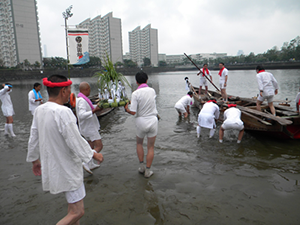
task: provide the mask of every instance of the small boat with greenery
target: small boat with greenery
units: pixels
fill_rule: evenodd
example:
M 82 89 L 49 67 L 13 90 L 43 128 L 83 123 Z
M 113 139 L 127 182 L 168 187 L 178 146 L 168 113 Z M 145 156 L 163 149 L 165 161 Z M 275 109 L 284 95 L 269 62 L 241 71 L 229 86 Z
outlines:
M 236 96 L 232 96 L 228 95 L 228 100 L 227 104 L 236 104 L 242 113 L 241 118 L 244 123 L 245 131 L 252 133 L 256 133 L 261 135 L 265 135 L 287 139 L 300 139 L 300 116 L 297 111 L 296 111 L 285 102 L 273 103 L 276 111 L 276 116 L 272 115 L 267 104 L 262 104 L 261 111 L 256 110 L 256 98 L 245 98 Z M 209 91 L 206 95 L 204 89 L 199 96 L 198 93 L 198 88 L 191 86 L 189 87 L 193 93 L 194 105 L 200 109 L 205 102 L 211 98 L 217 99 L 217 104 L 219 105 L 221 113 L 220 120 L 224 120 L 222 114 L 226 108 L 225 105 L 226 105 L 222 100 L 221 92 Z

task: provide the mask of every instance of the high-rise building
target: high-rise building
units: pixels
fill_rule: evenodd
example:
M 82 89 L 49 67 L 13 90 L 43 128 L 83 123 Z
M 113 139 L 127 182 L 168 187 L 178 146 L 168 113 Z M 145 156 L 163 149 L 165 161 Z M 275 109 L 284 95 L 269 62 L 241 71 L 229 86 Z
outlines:
M 144 58 L 149 58 L 151 62 L 151 65 L 156 66 L 158 66 L 158 33 L 157 29 L 155 29 L 151 28 L 151 24 L 149 24 L 141 30 L 139 26 L 129 33 L 129 48 L 131 59 L 131 60 L 135 62 L 140 66 L 144 63 L 143 62 Z
M 89 31 L 89 55 L 98 57 L 102 60 L 108 55 L 113 63 L 119 62 L 123 62 L 122 36 L 121 23 L 121 19 L 114 18 L 112 12 L 111 12 L 104 16 L 105 17 L 98 16 L 91 20 L 87 19 L 79 24 L 77 27 L 80 28 L 87 28 Z
M 0 0 L 0 39 L 1 43 L 0 48 L 0 58 L 2 61 L 4 66 L 9 67 L 13 67 L 20 63 L 24 63 L 24 60 L 28 60 L 30 64 L 34 64 L 36 62 L 42 63 L 41 43 L 40 42 L 39 26 L 37 12 L 37 5 L 36 0 Z

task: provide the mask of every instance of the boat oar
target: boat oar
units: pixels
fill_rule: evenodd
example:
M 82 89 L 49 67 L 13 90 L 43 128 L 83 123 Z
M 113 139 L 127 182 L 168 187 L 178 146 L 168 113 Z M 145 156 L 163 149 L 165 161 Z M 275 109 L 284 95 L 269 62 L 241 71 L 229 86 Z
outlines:
M 184 54 L 193 64 L 199 71 L 200 69 L 192 60 L 188 55 L 187 56 L 185 52 Z M 216 88 L 216 90 L 220 92 L 220 91 L 208 77 L 204 74 L 203 74 L 208 81 Z

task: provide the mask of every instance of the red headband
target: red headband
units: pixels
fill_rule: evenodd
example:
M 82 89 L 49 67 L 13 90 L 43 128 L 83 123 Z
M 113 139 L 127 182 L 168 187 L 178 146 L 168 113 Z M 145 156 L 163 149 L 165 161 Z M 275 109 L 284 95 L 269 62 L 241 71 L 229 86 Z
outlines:
M 227 105 L 229 109 L 231 107 L 236 107 L 236 104 L 229 104 Z
M 52 88 L 57 87 L 63 87 L 70 86 L 72 83 L 72 81 L 70 80 L 62 82 L 57 82 L 57 83 L 49 81 L 47 78 L 43 78 L 43 84 L 48 87 Z
M 217 103 L 216 100 L 210 100 L 208 101 L 206 102 L 208 103 L 210 102 Z

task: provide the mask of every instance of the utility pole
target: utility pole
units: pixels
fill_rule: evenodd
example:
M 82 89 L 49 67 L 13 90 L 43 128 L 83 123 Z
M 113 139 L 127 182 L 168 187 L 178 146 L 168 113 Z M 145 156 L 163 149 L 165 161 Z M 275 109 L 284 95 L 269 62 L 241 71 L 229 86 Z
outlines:
M 67 23 L 68 18 L 72 17 L 73 16 L 73 12 L 72 14 L 71 11 L 73 6 L 71 4 L 71 6 L 67 8 L 65 12 L 62 13 L 63 16 L 65 20 L 65 27 L 66 43 L 67 59 L 67 67 L 69 78 L 70 79 L 69 61 L 69 57 L 68 42 L 68 35 L 67 28 L 68 30 Z

